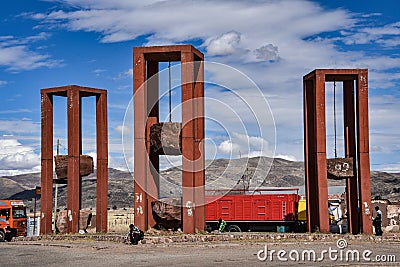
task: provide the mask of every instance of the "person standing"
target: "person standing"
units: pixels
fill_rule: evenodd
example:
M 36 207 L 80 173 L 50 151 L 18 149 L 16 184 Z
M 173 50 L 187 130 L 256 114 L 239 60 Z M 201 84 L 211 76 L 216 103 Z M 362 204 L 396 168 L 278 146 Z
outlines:
M 382 236 L 383 233 L 382 228 L 382 212 L 377 205 L 375 208 L 377 214 L 375 218 L 373 218 L 373 225 L 375 228 L 375 235 L 378 236 Z
M 218 227 L 219 233 L 223 232 L 225 228 L 227 223 L 226 222 L 226 221 L 221 218 L 219 218 L 218 225 Z

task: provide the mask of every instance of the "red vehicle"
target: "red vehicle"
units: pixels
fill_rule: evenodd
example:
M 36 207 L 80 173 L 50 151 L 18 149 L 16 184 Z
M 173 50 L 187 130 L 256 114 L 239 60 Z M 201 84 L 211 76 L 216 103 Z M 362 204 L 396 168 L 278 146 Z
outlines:
M 10 224 L 8 220 L 7 220 L 5 216 L 0 216 L 0 242 L 4 242 L 5 240 L 10 241 L 11 241 L 13 237 L 14 237 L 16 232 L 15 229 L 10 228 Z
M 27 224 L 26 207 L 23 202 L 24 201 L 18 200 L 0 200 L 0 220 L 3 225 L 7 224 L 6 228 L 3 228 L 4 235 L 4 239 L 9 240 L 14 236 L 26 236 L 27 232 L 26 233 Z M 4 230 L 5 229 L 8 231 L 4 232 Z
M 221 218 L 227 222 L 226 231 L 234 232 L 245 231 L 287 231 L 295 227 L 297 220 L 297 210 L 299 199 L 298 188 L 276 188 L 272 189 L 261 189 L 251 192 L 235 191 L 230 191 L 229 194 L 223 195 L 223 191 L 209 191 L 208 193 L 214 192 L 214 194 L 206 196 L 207 205 L 206 206 L 206 230 L 211 231 L 218 229 L 218 220 Z M 283 191 L 295 191 L 292 193 L 284 193 Z M 281 191 L 280 193 L 273 193 L 273 192 Z

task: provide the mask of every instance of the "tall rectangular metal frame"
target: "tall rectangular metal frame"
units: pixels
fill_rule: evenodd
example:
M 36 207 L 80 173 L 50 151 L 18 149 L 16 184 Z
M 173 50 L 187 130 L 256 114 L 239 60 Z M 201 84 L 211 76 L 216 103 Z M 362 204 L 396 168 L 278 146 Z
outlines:
M 97 157 L 96 212 L 96 232 L 107 232 L 108 218 L 107 212 L 108 204 L 108 146 L 107 101 L 107 90 L 71 85 L 67 86 L 41 89 L 41 119 L 42 123 L 41 128 L 41 215 L 41 225 L 40 230 L 41 234 L 52 234 L 52 222 L 53 160 L 53 96 L 67 97 L 68 143 L 68 167 L 67 202 L 68 218 L 67 231 L 71 233 L 77 233 L 79 229 L 79 215 L 81 207 L 81 188 L 80 165 L 80 155 L 82 151 L 81 114 L 81 97 L 96 96 L 96 135 Z
M 347 204 L 349 223 L 349 232 L 356 234 L 361 232 L 365 234 L 372 234 L 371 213 L 372 215 L 370 181 L 369 139 L 368 122 L 368 69 L 316 69 L 303 77 L 304 117 L 305 173 L 306 179 L 305 183 L 306 187 L 308 231 L 329 232 L 327 167 L 326 146 L 325 89 L 325 82 L 343 82 L 344 131 L 345 147 L 345 157 L 352 157 L 357 164 L 353 164 L 354 177 L 347 178 L 346 187 Z M 354 88 L 354 81 L 357 86 Z
M 155 222 L 152 213 L 151 202 L 159 198 L 159 156 L 150 151 L 150 127 L 159 122 L 159 113 L 158 76 L 153 76 L 159 72 L 159 62 L 180 61 L 182 65 L 181 73 L 182 85 L 182 203 L 182 216 L 183 232 L 188 233 L 193 233 L 197 230 L 205 230 L 205 194 L 204 187 L 205 183 L 204 160 L 204 134 L 204 55 L 191 45 L 174 45 L 172 46 L 134 47 L 133 52 L 134 86 L 134 182 L 135 208 L 135 224 L 142 229 L 146 230 L 154 226 Z

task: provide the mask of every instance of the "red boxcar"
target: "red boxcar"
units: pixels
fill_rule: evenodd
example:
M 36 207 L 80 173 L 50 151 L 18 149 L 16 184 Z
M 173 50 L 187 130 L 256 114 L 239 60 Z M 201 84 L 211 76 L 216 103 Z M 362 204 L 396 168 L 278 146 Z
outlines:
M 234 194 L 230 193 L 225 195 L 210 195 L 206 196 L 207 203 L 206 208 L 206 223 L 208 231 L 217 230 L 219 217 L 227 222 L 226 231 L 256 231 L 264 230 L 275 231 L 278 229 L 284 229 L 280 231 L 286 231 L 295 225 L 296 219 L 297 209 L 299 198 L 297 188 L 281 188 L 279 189 L 265 189 L 259 190 L 249 193 Z M 297 193 L 271 193 L 271 191 L 295 191 Z

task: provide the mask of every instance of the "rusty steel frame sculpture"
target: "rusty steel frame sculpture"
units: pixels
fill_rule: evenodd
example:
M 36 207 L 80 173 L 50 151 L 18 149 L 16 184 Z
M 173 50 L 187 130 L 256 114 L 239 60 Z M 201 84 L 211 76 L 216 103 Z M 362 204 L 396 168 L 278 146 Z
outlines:
M 343 82 L 344 132 L 345 158 L 353 158 L 353 176 L 346 178 L 346 195 L 349 226 L 349 232 L 356 234 L 361 232 L 365 234 L 372 234 L 371 213 L 372 215 L 371 202 L 369 146 L 368 115 L 368 69 L 317 69 L 303 77 L 304 101 L 305 166 L 308 231 L 329 232 L 328 199 L 328 191 L 326 145 L 325 90 L 325 82 Z
M 204 145 L 203 141 L 204 137 L 204 55 L 191 45 L 174 45 L 172 46 L 138 47 L 133 48 L 134 92 L 134 164 L 135 224 L 145 230 L 155 226 L 155 221 L 152 215 L 152 209 L 151 202 L 159 198 L 159 154 L 151 148 L 151 130 L 153 125 L 164 125 L 159 120 L 159 87 L 158 82 L 159 62 L 181 61 L 182 115 L 181 144 L 182 160 L 182 214 L 183 232 L 188 233 L 193 233 L 197 230 L 204 230 L 205 224 L 205 194 L 204 187 L 205 183 L 204 162 Z M 158 141 L 152 143 L 162 143 Z
M 68 171 L 67 186 L 68 232 L 75 233 L 79 231 L 79 215 L 81 207 L 81 188 L 80 165 L 80 156 L 82 153 L 81 110 L 82 97 L 96 96 L 96 124 L 97 158 L 96 215 L 96 232 L 107 232 L 108 218 L 107 212 L 108 200 L 108 146 L 107 111 L 107 90 L 70 85 L 68 86 L 49 88 L 41 90 L 42 129 L 41 154 L 41 225 L 40 230 L 41 234 L 52 234 L 52 202 L 53 178 L 53 96 L 67 97 L 68 143 Z

